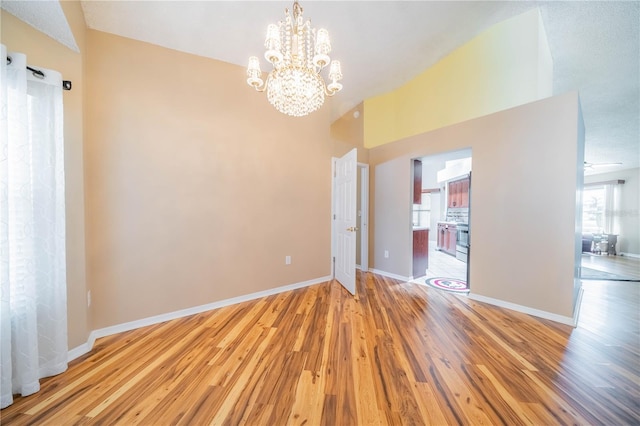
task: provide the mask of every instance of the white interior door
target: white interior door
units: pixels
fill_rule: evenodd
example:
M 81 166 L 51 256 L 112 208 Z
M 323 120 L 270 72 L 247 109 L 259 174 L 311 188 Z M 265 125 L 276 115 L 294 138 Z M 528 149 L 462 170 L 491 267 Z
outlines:
M 357 193 L 357 149 L 354 149 L 341 158 L 336 159 L 334 169 L 334 191 L 335 196 L 334 213 L 335 257 L 335 278 L 352 294 L 356 293 L 355 284 L 356 267 L 355 263 L 356 253 L 356 243 Z

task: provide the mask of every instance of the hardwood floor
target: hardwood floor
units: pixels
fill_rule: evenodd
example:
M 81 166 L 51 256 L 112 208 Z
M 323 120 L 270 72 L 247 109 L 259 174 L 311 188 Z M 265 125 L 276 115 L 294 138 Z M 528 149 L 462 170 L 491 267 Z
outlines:
M 594 424 L 615 425 L 640 423 L 639 283 L 587 281 L 579 327 L 574 328 L 476 302 L 453 294 L 364 272 L 358 275 L 358 295 L 354 298 L 333 281 L 99 339 L 92 352 L 71 363 L 67 372 L 42 381 L 42 390 L 36 395 L 18 399 L 1 413 L 1 424 L 39 424 L 141 424 L 152 425 L 177 424 L 317 425 L 482 424 Z
M 581 262 L 582 266 L 606 272 L 612 273 L 635 280 L 640 280 L 640 259 L 626 256 L 600 255 L 583 253 Z

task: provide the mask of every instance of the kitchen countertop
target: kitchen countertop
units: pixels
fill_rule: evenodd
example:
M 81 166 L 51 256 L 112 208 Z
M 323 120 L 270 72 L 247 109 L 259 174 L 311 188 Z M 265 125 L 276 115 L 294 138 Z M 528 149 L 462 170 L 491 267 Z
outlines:
M 413 231 L 425 230 L 429 230 L 431 228 L 427 226 L 414 226 L 413 229 Z

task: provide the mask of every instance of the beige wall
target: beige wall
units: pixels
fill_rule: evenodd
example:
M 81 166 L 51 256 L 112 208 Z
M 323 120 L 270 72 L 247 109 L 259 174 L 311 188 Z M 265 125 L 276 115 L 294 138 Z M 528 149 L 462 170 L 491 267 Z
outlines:
M 351 144 L 358 145 L 363 145 L 364 141 L 363 132 L 363 103 L 361 102 L 332 123 L 330 130 L 331 137 L 337 140 Z
M 640 168 L 635 168 L 595 175 L 585 176 L 585 183 L 605 182 L 615 180 L 623 180 L 626 182 L 619 187 L 620 193 L 620 210 L 617 212 L 620 226 L 620 234 L 618 240 L 618 252 L 640 256 Z
M 332 123 L 330 129 L 330 134 L 333 141 L 333 155 L 336 157 L 341 157 L 354 148 L 358 148 L 358 162 L 364 163 L 368 163 L 368 149 L 364 148 L 364 104 L 360 103 Z M 353 114 L 357 112 L 357 117 Z
M 2 42 L 9 50 L 25 53 L 29 64 L 38 67 L 53 69 L 61 72 L 63 79 L 73 81 L 73 90 L 64 92 L 65 179 L 66 184 L 67 278 L 68 336 L 68 348 L 73 348 L 86 342 L 91 328 L 86 299 L 87 285 L 85 274 L 85 234 L 84 203 L 83 158 L 83 99 L 84 93 L 83 58 L 85 51 L 85 22 L 79 2 L 70 1 L 61 3 L 81 53 L 71 50 L 4 11 L 0 11 L 0 19 L 2 23 Z
M 374 194 L 370 203 L 372 207 L 370 214 L 370 229 L 374 231 L 369 240 L 369 252 L 370 266 L 376 270 L 393 273 L 407 278 L 412 275 L 412 224 L 411 219 L 412 199 L 412 158 L 399 153 L 398 158 L 378 164 L 374 161 L 370 163 L 370 192 Z M 389 251 L 389 258 L 384 257 L 384 251 Z M 375 157 L 375 147 L 371 152 Z
M 330 275 L 331 144 L 328 106 L 305 118 L 288 118 L 269 105 L 264 94 L 256 93 L 244 83 L 244 68 L 95 31 L 87 31 L 88 53 L 86 63 L 87 101 L 86 187 L 88 276 L 93 290 L 95 329 Z M 286 255 L 292 256 L 292 265 L 285 266 Z
M 369 153 L 370 164 L 373 169 L 372 178 L 374 233 L 370 246 L 370 255 L 374 268 L 403 276 L 411 276 L 411 228 L 410 223 L 411 193 L 410 174 L 411 158 L 466 148 L 473 148 L 473 188 L 471 198 L 471 243 L 470 282 L 472 295 L 498 300 L 565 317 L 573 317 L 577 267 L 580 258 L 576 254 L 576 201 L 583 143 L 579 99 L 575 92 L 518 107 L 371 149 Z M 384 259 L 383 250 L 389 250 L 390 258 Z

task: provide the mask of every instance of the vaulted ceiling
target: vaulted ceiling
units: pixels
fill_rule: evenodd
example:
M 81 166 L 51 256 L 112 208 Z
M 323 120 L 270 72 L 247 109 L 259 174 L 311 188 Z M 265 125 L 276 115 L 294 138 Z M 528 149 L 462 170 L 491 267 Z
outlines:
M 482 1 L 303 1 L 304 14 L 315 26 L 327 28 L 332 38 L 332 57 L 342 61 L 344 90 L 332 101 L 332 116 L 336 118 L 365 99 L 395 89 L 420 73 L 492 25 L 533 8 L 540 8 L 554 64 L 554 94 L 575 90 L 580 92 L 586 130 L 586 161 L 592 163 L 622 162 L 621 168 L 640 167 L 640 19 L 640 2 Z M 251 55 L 262 56 L 265 29 L 268 24 L 282 19 L 285 7 L 291 8 L 291 2 L 272 1 L 112 1 L 88 0 L 82 2 L 86 23 L 89 28 L 243 66 Z M 76 45 L 68 41 L 69 28 L 63 16 L 49 10 L 61 8 L 57 1 L 39 2 L 3 0 L 2 7 L 72 48 Z M 245 84 L 243 74 L 236 84 Z M 592 169 L 602 173 L 609 168 Z

